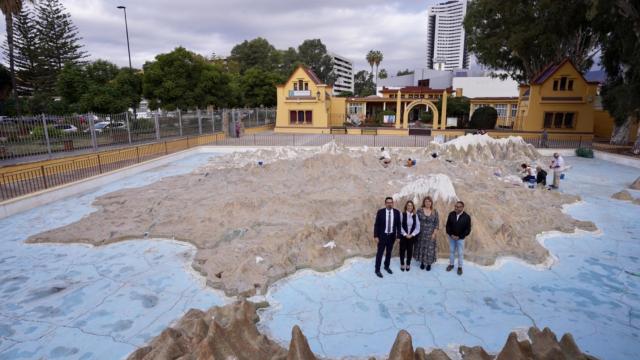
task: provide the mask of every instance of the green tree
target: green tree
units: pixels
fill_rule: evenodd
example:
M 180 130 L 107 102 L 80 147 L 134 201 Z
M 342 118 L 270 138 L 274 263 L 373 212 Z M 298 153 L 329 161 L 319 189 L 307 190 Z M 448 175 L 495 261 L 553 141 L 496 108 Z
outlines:
M 374 51 L 374 63 L 376 67 L 376 72 L 375 85 L 377 90 L 378 81 L 378 77 L 379 71 L 378 71 L 380 63 L 382 62 L 384 57 L 382 52 L 378 50 Z
M 300 63 L 299 57 L 297 52 L 295 48 L 289 47 L 287 50 L 281 51 L 281 58 L 282 62 L 281 67 L 281 73 L 286 77 L 290 76 L 290 75 Z
M 30 12 L 23 8 L 20 13 L 15 16 L 13 37 L 14 47 L 14 65 L 16 69 L 16 83 L 18 94 L 27 96 L 32 95 L 40 90 L 39 82 L 43 74 L 39 40 L 36 30 L 35 23 Z M 8 38 L 3 48 L 6 57 L 9 57 Z
M 254 107 L 258 107 L 262 105 L 267 106 L 275 106 L 277 102 L 276 85 L 284 81 L 284 79 L 279 73 L 271 72 L 256 67 L 246 71 L 241 80 L 241 88 L 243 95 L 245 106 Z
M 209 105 L 219 106 L 228 102 L 229 76 L 221 67 L 211 63 L 203 57 L 187 50 L 181 46 L 169 53 L 157 55 L 154 61 L 144 63 L 143 88 L 144 97 L 149 100 L 151 109 L 158 109 L 161 105 L 164 110 L 187 109 L 198 107 L 205 107 Z
M 246 40 L 232 48 L 229 59 L 237 62 L 240 66 L 240 73 L 242 74 L 250 68 L 258 67 L 270 71 L 277 70 L 280 66 L 281 60 L 280 62 L 281 55 L 279 51 L 264 38 L 259 37 L 250 41 Z
M 59 0 L 39 0 L 35 8 L 35 21 L 39 45 L 41 49 L 41 54 L 46 76 L 43 77 L 43 91 L 49 91 L 54 89 L 57 80 L 57 76 L 62 70 L 65 64 L 69 63 L 80 64 L 87 55 L 82 49 L 81 40 L 77 29 L 71 20 L 71 17 Z
M 370 73 L 373 74 L 374 72 L 374 67 L 376 58 L 376 54 L 374 50 L 370 50 L 365 57 L 368 64 L 370 65 L 371 69 Z
M 86 64 L 67 63 L 58 77 L 57 87 L 62 99 L 62 104 L 42 102 L 51 108 L 65 104 L 69 107 L 69 111 L 78 112 L 118 113 L 127 111 L 129 107 L 136 107 L 141 100 L 142 82 L 141 75 L 137 72 L 128 68 L 119 69 L 116 65 L 104 60 L 99 60 Z
M 336 81 L 336 76 L 333 70 L 333 62 L 331 56 L 328 55 L 326 47 L 321 41 L 320 39 L 313 39 L 311 40 L 305 40 L 298 48 L 299 61 L 312 69 L 319 78 L 326 84 L 332 84 Z
M 403 70 L 399 70 L 396 75 L 397 76 L 402 76 L 407 75 L 414 74 L 414 71 L 407 69 Z
M 375 85 L 373 81 L 373 77 L 371 73 L 370 73 L 365 70 L 361 70 L 354 75 L 354 92 L 356 96 L 360 97 L 364 97 L 375 94 Z
M 470 103 L 470 99 L 466 97 L 457 97 L 449 95 L 447 98 L 447 108 L 446 117 L 458 117 L 458 127 L 460 128 L 465 126 L 469 119 Z M 442 114 L 442 102 L 440 98 L 439 100 L 435 102 L 436 107 L 438 110 L 439 114 Z
M 0 65 L 0 101 L 4 101 L 8 98 L 11 91 L 11 75 L 8 69 L 1 64 Z
M 476 129 L 483 129 L 485 130 L 494 129 L 496 125 L 498 116 L 495 108 L 489 106 L 481 107 L 474 111 L 469 124 L 469 128 Z
M 384 79 L 388 78 L 388 74 L 386 70 L 387 69 L 381 69 L 378 74 L 378 75 L 380 79 Z
M 601 60 L 608 77 L 602 87 L 601 95 L 604 107 L 615 119 L 615 125 L 611 140 L 613 144 L 628 144 L 630 127 L 632 123 L 640 124 L 640 5 L 637 1 L 625 0 L 597 0 L 595 7 L 595 20 L 602 52 Z M 640 154 L 640 130 L 632 150 L 636 154 Z
M 467 39 L 468 48 L 477 58 L 479 63 L 493 69 L 506 71 L 504 75 L 497 76 L 503 78 L 510 77 L 519 82 L 527 82 L 549 64 L 561 62 L 564 58 L 570 58 L 580 71 L 587 71 L 592 65 L 596 47 L 596 38 L 589 16 L 590 7 L 586 0 L 542 0 L 536 1 L 516 0 L 507 6 L 500 0 L 476 0 L 469 3 L 464 22 Z
M 19 104 L 17 93 L 16 76 L 14 60 L 14 54 L 13 17 L 21 12 L 25 1 L 21 0 L 0 0 L 0 10 L 5 17 L 5 26 L 7 38 L 7 42 L 9 63 L 9 69 L 11 77 L 11 84 L 12 82 L 11 90 L 14 103 Z M 20 113 L 20 108 L 16 107 L 18 115 Z

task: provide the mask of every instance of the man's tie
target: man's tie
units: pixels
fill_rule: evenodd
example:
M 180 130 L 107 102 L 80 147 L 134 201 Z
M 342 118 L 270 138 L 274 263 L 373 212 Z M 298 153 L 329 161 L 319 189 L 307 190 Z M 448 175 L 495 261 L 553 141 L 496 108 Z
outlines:
M 391 233 L 391 211 L 387 210 L 386 209 L 387 213 L 387 226 L 386 233 L 389 234 Z

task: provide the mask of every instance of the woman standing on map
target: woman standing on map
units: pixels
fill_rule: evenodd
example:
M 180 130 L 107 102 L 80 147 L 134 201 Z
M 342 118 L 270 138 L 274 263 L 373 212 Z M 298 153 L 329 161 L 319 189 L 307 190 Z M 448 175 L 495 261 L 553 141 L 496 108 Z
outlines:
M 414 259 L 421 262 L 420 268 L 429 271 L 431 270 L 431 265 L 436 262 L 437 258 L 436 245 L 436 236 L 439 226 L 439 219 L 438 212 L 433 207 L 433 200 L 429 195 L 423 199 L 422 207 L 417 212 L 418 219 L 420 223 L 420 227 L 421 231 L 415 243 L 414 252 Z

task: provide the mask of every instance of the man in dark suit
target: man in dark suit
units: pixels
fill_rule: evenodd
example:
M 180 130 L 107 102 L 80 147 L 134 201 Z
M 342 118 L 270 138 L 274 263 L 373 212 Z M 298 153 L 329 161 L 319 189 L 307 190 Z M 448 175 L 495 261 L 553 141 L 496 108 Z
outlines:
M 455 203 L 455 210 L 451 212 L 448 216 L 446 224 L 446 232 L 449 238 L 450 250 L 450 263 L 446 269 L 446 271 L 451 271 L 454 267 L 455 253 L 457 249 L 458 255 L 458 267 L 457 274 L 462 275 L 464 240 L 470 233 L 471 229 L 471 218 L 464 210 L 464 204 L 461 200 Z
M 395 241 L 399 236 L 401 232 L 401 223 L 400 212 L 393 208 L 394 203 L 393 198 L 387 197 L 385 200 L 385 208 L 378 210 L 374 226 L 374 238 L 377 243 L 377 250 L 375 266 L 375 273 L 381 279 L 383 276 L 380 269 L 383 254 L 386 250 L 384 265 L 384 269 L 390 274 L 393 273 L 389 267 L 393 246 Z

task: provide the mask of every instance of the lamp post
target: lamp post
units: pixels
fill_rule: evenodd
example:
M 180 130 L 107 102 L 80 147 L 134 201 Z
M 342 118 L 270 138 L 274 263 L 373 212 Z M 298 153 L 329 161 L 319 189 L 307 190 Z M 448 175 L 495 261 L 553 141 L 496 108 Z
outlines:
M 132 72 L 131 56 L 130 49 L 129 39 L 128 30 L 128 25 L 126 11 L 126 7 L 124 6 L 117 6 L 118 9 L 122 9 L 124 13 L 125 23 L 126 38 L 127 42 L 128 58 L 130 71 Z M 133 107 L 133 111 L 134 119 L 137 119 L 137 113 L 135 104 L 133 104 L 132 109 Z
M 122 9 L 124 12 L 125 24 L 126 36 L 127 42 L 128 56 L 129 64 L 129 68 L 132 69 L 131 61 L 130 48 L 129 42 L 128 27 L 126 11 L 126 7 L 124 6 L 117 6 L 118 9 Z

